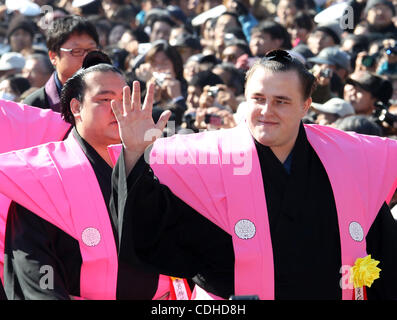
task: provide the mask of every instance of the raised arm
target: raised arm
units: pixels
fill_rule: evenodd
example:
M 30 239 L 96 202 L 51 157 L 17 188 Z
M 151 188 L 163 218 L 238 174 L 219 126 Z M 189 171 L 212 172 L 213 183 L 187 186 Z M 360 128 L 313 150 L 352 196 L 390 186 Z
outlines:
M 161 136 L 164 129 L 171 114 L 168 110 L 162 113 L 156 125 L 152 117 L 152 113 L 154 89 L 154 83 L 149 83 L 147 93 L 142 107 L 141 104 L 140 85 L 138 81 L 134 81 L 133 86 L 132 99 L 129 86 L 123 87 L 123 103 L 112 100 L 111 105 L 119 126 L 120 137 L 122 141 L 125 164 L 125 169 L 127 176 L 135 165 L 138 160 L 144 153 L 146 148 L 152 144 L 157 138 Z

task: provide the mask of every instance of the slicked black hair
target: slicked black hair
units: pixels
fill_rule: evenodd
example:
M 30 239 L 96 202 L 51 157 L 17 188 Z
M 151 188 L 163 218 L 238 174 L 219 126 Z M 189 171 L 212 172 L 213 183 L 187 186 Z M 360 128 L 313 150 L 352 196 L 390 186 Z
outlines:
M 252 75 L 256 69 L 261 68 L 275 73 L 278 72 L 282 72 L 295 71 L 297 74 L 301 84 L 302 88 L 302 94 L 305 101 L 310 98 L 315 88 L 317 83 L 316 79 L 310 71 L 297 59 L 290 56 L 288 52 L 283 50 L 272 50 L 267 53 L 266 56 L 255 62 L 253 66 L 247 71 L 246 76 L 246 83 Z

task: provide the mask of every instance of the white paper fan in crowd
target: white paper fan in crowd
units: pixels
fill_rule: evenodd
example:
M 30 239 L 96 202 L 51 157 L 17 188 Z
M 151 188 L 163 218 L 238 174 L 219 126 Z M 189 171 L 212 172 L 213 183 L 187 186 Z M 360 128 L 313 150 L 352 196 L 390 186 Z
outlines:
M 347 2 L 343 2 L 332 5 L 324 10 L 323 10 L 316 15 L 315 14 L 314 21 L 318 24 L 322 24 L 333 21 L 338 20 L 342 17 L 345 11 L 345 9 L 349 6 Z
M 28 0 L 6 0 L 5 4 L 8 11 L 9 12 L 18 11 L 22 14 L 26 16 L 36 16 L 40 14 L 41 13 L 41 9 L 39 5 Z
M 191 23 L 192 23 L 193 26 L 198 26 L 202 24 L 206 21 L 211 18 L 216 18 L 222 14 L 227 10 L 225 6 L 223 5 L 219 5 L 198 15 L 194 18 L 193 18 Z

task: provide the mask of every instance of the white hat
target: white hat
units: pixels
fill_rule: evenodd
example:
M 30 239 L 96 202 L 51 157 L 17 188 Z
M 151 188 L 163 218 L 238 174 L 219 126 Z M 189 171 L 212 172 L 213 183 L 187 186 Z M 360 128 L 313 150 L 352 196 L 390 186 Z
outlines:
M 316 103 L 312 103 L 312 107 L 317 110 L 321 112 L 335 114 L 339 116 L 340 117 L 346 117 L 344 116 L 355 114 L 355 111 L 352 105 L 348 102 L 340 98 L 331 98 L 331 99 L 324 103 L 325 104 Z
M 212 8 L 198 15 L 194 18 L 193 18 L 191 22 L 193 27 L 201 25 L 211 18 L 216 18 L 223 14 L 223 13 L 227 11 L 227 8 L 223 5 L 219 5 L 217 6 Z
M 334 4 L 328 7 L 316 14 L 314 18 L 314 22 L 318 24 L 323 24 L 337 20 L 338 22 L 340 18 L 342 18 L 346 9 L 349 5 L 347 2 L 342 2 L 340 3 Z
M 37 16 L 41 14 L 41 9 L 39 5 L 29 0 L 17 0 L 19 1 L 13 0 L 6 0 L 5 4 L 8 11 L 9 12 L 19 11 L 22 15 L 29 16 Z
M 25 59 L 23 55 L 19 53 L 15 52 L 7 52 L 2 55 L 0 59 L 0 71 L 5 71 L 15 69 L 21 69 L 24 67 L 25 63 Z

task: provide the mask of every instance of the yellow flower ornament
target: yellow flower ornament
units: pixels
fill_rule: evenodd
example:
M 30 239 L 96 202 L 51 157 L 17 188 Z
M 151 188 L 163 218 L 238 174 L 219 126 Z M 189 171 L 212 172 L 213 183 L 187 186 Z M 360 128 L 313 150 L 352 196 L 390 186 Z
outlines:
M 371 258 L 371 255 L 367 255 L 366 257 L 362 258 L 357 258 L 354 265 L 351 269 L 350 282 L 354 284 L 354 288 L 359 288 L 365 286 L 370 287 L 374 281 L 380 277 L 379 274 L 381 269 L 377 267 L 380 261 L 375 260 Z

